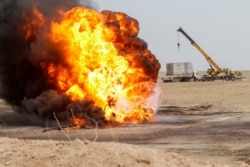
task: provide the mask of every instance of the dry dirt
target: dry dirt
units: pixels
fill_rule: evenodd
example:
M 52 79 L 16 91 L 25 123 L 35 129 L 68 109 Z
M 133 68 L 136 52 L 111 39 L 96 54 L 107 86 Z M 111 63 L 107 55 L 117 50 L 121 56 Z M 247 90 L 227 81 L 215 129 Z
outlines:
M 162 83 L 159 79 L 158 84 L 162 90 L 162 102 L 157 113 L 149 123 L 128 125 L 121 128 L 61 130 L 57 130 L 58 125 L 54 122 L 43 122 L 36 119 L 32 116 L 20 115 L 13 112 L 11 108 L 5 105 L 3 101 L 1 102 L 0 115 L 0 166 L 113 166 L 120 167 L 125 166 L 190 166 L 194 167 L 207 166 L 250 167 L 250 161 L 250 72 L 247 71 L 242 73 L 249 79 L 245 81 L 226 81 L 204 82 L 174 83 Z M 55 127 L 55 129 L 46 131 L 43 130 Z M 160 72 L 159 78 L 165 74 Z

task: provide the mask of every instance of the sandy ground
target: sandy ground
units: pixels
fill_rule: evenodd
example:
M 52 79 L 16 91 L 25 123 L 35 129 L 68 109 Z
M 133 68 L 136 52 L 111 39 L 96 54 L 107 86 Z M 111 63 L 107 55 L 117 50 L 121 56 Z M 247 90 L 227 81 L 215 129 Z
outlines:
M 221 166 L 236 167 L 240 166 L 245 167 L 250 166 L 250 88 L 250 72 L 242 72 L 249 79 L 245 81 L 228 81 L 177 83 L 162 83 L 159 79 L 158 84 L 162 90 L 162 101 L 157 114 L 153 117 L 151 123 L 130 125 L 121 128 L 60 130 L 55 129 L 53 130 L 43 131 L 49 128 L 56 127 L 55 123 L 50 121 L 44 122 L 39 121 L 32 116 L 25 116 L 14 113 L 11 108 L 7 106 L 1 100 L 0 117 L 0 166 L 113 166 L 119 167 L 134 166 L 150 166 L 154 167 L 167 166 L 190 166 L 194 167 L 207 166 Z M 165 74 L 160 72 L 159 78 Z

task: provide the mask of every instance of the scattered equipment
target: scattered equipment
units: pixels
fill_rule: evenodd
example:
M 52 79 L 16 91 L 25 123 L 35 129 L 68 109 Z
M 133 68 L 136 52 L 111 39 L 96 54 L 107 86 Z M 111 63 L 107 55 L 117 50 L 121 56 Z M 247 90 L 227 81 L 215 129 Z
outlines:
M 226 80 L 226 81 L 230 80 L 234 81 L 235 80 L 241 80 L 246 77 L 242 77 L 242 76 L 241 72 L 237 71 L 233 72 L 227 68 L 223 68 L 223 69 L 205 52 L 188 34 L 180 27 L 177 31 L 177 32 L 181 32 L 191 43 L 205 58 L 209 64 L 210 67 L 211 68 L 207 70 L 207 75 L 203 75 L 201 79 L 203 81 L 207 81 L 222 80 Z M 180 44 L 178 42 L 178 48 Z

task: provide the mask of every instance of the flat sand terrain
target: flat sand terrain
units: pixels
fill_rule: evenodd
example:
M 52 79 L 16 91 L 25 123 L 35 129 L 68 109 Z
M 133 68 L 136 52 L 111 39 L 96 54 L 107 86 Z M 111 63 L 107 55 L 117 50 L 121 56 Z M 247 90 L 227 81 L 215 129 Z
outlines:
M 164 71 L 159 73 L 159 77 L 158 84 L 162 91 L 162 99 L 158 111 L 149 123 L 128 125 L 120 128 L 93 129 L 57 130 L 58 124 L 48 121 L 45 122 L 37 120 L 34 116 L 20 115 L 16 113 L 2 101 L 0 111 L 0 166 L 90 166 L 119 167 L 142 166 L 158 167 L 167 166 L 186 166 L 199 167 L 201 166 L 250 167 L 250 71 L 243 71 L 243 75 L 249 80 L 241 81 L 188 82 L 184 83 L 165 83 L 161 82 L 160 77 L 164 75 Z M 46 128 L 56 127 L 55 129 L 46 131 Z

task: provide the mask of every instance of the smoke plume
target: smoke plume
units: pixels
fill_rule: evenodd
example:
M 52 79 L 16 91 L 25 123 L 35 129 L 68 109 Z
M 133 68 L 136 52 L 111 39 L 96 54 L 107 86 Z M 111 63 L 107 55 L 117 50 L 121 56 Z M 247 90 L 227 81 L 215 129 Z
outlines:
M 2 0 L 0 3 L 0 64 L 1 97 L 20 112 L 31 114 L 36 114 L 44 118 L 54 118 L 55 116 L 60 120 L 65 120 L 76 117 L 84 118 L 85 121 L 84 126 L 94 124 L 93 118 L 101 127 L 108 123 L 103 114 L 103 108 L 93 105 L 93 101 L 89 100 L 77 101 L 72 101 L 67 94 L 61 92 L 57 89 L 58 85 L 47 75 L 41 67 L 42 62 L 46 65 L 51 63 L 55 64 L 59 64 L 63 66 L 69 66 L 61 53 L 60 49 L 56 49 L 51 42 L 46 40 L 49 36 L 45 33 L 49 31 L 50 27 L 46 27 L 44 22 L 57 21 L 60 17 L 60 11 L 66 11 L 78 6 L 83 6 L 86 8 L 96 9 L 96 4 L 92 4 L 92 0 L 79 1 L 81 0 L 72 0 L 68 1 L 60 0 Z M 149 76 L 146 80 L 149 78 L 156 81 L 158 72 L 160 67 L 159 63 L 152 54 L 148 50 L 146 57 L 139 52 L 132 58 L 126 58 L 130 61 L 130 66 L 137 68 L 138 63 L 145 67 L 144 72 Z M 117 48 L 122 47 L 130 48 L 125 51 L 120 50 L 119 52 L 125 56 L 128 51 L 136 47 L 138 51 L 147 49 L 147 43 L 136 37 L 137 34 L 124 34 L 115 38 L 114 42 Z M 120 25 L 117 22 L 107 21 L 107 27 L 110 26 L 110 29 L 117 28 L 111 25 Z M 107 18 L 113 17 L 107 10 L 101 13 Z M 122 46 L 116 41 L 127 40 L 126 44 Z M 125 36 L 130 39 L 124 39 Z

